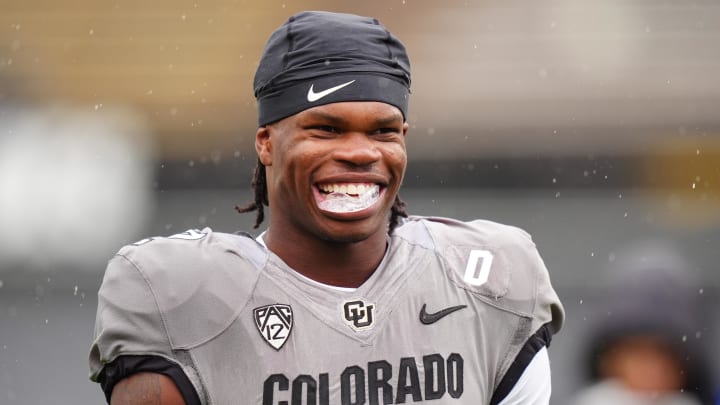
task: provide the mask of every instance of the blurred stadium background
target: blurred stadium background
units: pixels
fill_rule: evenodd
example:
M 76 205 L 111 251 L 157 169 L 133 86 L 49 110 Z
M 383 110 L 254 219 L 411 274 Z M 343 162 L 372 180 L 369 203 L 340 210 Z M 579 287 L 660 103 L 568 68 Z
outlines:
M 647 259 L 631 246 L 659 242 L 688 261 L 681 269 L 702 307 L 699 325 L 677 336 L 678 342 L 705 352 L 718 386 L 720 326 L 720 129 L 720 3 L 712 0 L 662 1 L 655 0 L 555 1 L 504 0 L 439 2 L 427 0 L 353 1 L 130 0 L 98 1 L 0 0 L 0 404 L 103 403 L 100 388 L 88 381 L 86 359 L 92 333 L 97 292 L 106 260 L 122 245 L 149 235 L 166 235 L 204 226 L 223 231 L 250 229 L 254 215 L 235 215 L 233 205 L 251 200 L 249 181 L 255 159 L 252 144 L 256 121 L 251 79 L 267 35 L 293 13 L 307 8 L 375 15 L 406 43 L 414 66 L 408 143 L 410 163 L 403 194 L 412 213 L 489 219 L 521 226 L 532 233 L 567 309 L 568 323 L 551 347 L 555 403 L 564 405 L 585 382 L 587 344 L 596 326 L 615 315 L 604 310 L 604 287 L 624 256 Z

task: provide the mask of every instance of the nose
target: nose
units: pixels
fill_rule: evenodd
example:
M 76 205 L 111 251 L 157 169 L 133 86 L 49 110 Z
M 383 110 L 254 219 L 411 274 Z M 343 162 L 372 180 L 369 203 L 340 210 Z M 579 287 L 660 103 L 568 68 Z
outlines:
M 340 138 L 338 143 L 332 152 L 335 160 L 344 162 L 356 166 L 368 166 L 380 160 L 382 155 L 375 142 L 367 135 L 361 133 L 354 132 L 345 134 Z

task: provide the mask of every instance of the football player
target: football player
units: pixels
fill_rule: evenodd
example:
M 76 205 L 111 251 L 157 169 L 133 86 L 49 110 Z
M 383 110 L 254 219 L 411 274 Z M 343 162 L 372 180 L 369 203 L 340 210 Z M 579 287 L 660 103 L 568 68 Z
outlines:
M 150 238 L 122 248 L 110 261 L 100 290 L 94 342 L 90 354 L 91 379 L 100 383 L 111 404 L 207 404 L 322 405 L 427 403 L 450 404 L 548 404 L 550 393 L 550 375 L 547 348 L 563 321 L 563 310 L 531 237 L 518 228 L 482 220 L 463 222 L 447 218 L 407 216 L 398 192 L 405 173 L 408 99 L 410 91 L 410 64 L 404 45 L 374 18 L 324 12 L 304 12 L 293 16 L 270 36 L 257 69 L 254 84 L 259 119 L 255 142 L 259 162 L 254 177 L 255 202 L 239 211 L 257 211 L 257 228 L 264 219 L 264 207 L 269 207 L 269 226 L 259 237 L 195 230 L 164 238 Z

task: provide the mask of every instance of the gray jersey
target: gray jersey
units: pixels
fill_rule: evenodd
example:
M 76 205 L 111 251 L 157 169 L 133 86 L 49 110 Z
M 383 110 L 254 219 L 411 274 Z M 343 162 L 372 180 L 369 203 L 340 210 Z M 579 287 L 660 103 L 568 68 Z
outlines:
M 94 342 L 90 354 L 91 379 L 98 380 L 107 365 L 122 356 L 155 356 L 181 368 L 203 404 L 343 404 L 388 404 L 433 401 L 444 404 L 487 404 L 502 399 L 537 350 L 546 344 L 563 323 L 563 309 L 551 286 L 546 269 L 530 237 L 520 229 L 486 221 L 463 222 L 441 218 L 411 217 L 392 233 L 384 259 L 372 276 L 356 290 L 343 290 L 321 285 L 294 272 L 279 258 L 249 236 L 193 231 L 167 238 L 153 238 L 122 248 L 109 264 L 100 291 Z

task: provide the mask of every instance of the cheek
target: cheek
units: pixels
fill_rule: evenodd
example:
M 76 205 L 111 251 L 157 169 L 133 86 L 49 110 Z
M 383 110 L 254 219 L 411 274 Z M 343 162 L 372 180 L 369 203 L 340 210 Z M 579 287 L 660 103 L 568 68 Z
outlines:
M 399 145 L 388 149 L 386 154 L 386 158 L 389 163 L 394 166 L 401 167 L 404 172 L 407 162 L 407 154 L 404 145 Z

